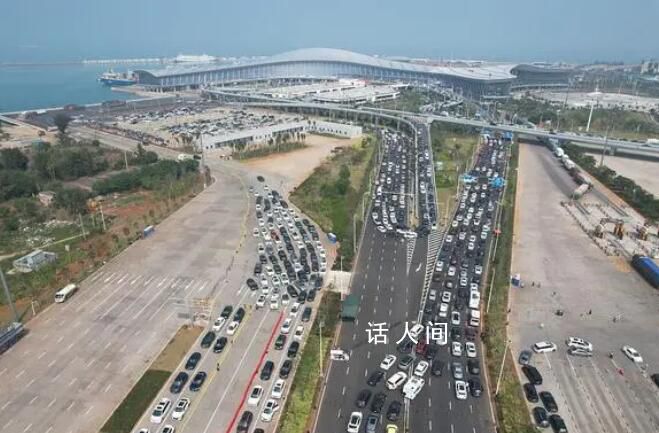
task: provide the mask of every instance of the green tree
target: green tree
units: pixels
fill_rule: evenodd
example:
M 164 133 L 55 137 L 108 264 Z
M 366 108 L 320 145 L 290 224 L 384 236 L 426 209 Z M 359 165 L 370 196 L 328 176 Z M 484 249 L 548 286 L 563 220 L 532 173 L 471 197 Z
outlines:
M 38 191 L 34 177 L 27 173 L 22 171 L 12 170 L 0 170 L 0 201 L 4 201 L 9 199 L 21 197 L 28 197 L 34 194 Z
M 7 149 L 2 149 L 0 153 L 2 164 L 1 163 L 2 168 L 9 170 L 26 170 L 28 165 L 28 158 L 20 149 L 12 148 Z
M 87 200 L 89 197 L 89 193 L 79 188 L 64 188 L 56 193 L 54 201 L 54 207 L 66 209 L 70 214 L 75 215 L 79 213 L 83 214 L 87 212 Z
M 57 127 L 61 134 L 65 134 L 67 128 L 72 119 L 71 118 L 70 116 L 64 113 L 59 113 L 54 116 L 53 121 L 56 127 Z

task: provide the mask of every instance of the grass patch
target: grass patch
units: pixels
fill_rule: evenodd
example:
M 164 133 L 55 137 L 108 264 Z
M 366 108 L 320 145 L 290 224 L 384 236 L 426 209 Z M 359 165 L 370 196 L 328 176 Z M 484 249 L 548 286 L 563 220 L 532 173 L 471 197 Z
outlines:
M 197 327 L 182 326 L 154 361 L 149 368 L 131 390 L 104 425 L 101 430 L 102 433 L 130 433 L 143 414 L 152 402 L 199 335 L 202 329 Z
M 356 225 L 359 230 L 362 224 L 361 217 L 361 207 L 364 194 L 369 186 L 369 175 L 373 170 L 376 141 L 374 137 L 368 136 L 363 140 L 349 147 L 336 148 L 334 155 L 330 159 L 319 166 L 291 195 L 291 201 L 307 215 L 320 225 L 323 231 L 335 233 L 340 243 L 339 253 L 343 258 L 343 269 L 350 269 L 354 257 L 353 218 L 357 218 Z M 335 266 L 340 263 L 340 259 L 336 259 Z
M 501 433 L 530 433 L 536 431 L 531 422 L 527 406 L 523 396 L 520 382 L 515 370 L 514 360 L 510 352 L 504 353 L 504 349 L 508 340 L 507 329 L 507 315 L 512 251 L 515 200 L 519 149 L 518 144 L 513 144 L 509 165 L 506 191 L 501 203 L 501 213 L 499 221 L 500 233 L 489 274 L 488 281 L 492 279 L 492 271 L 494 271 L 494 279 L 492 290 L 488 295 L 491 299 L 489 311 L 485 317 L 484 343 L 487 349 L 488 361 L 487 366 L 491 385 L 496 387 L 501 361 L 505 357 L 504 368 L 499 388 L 499 393 L 495 398 L 497 414 Z
M 287 142 L 276 145 L 271 145 L 249 149 L 236 152 L 233 155 L 235 159 L 242 160 L 264 157 L 272 154 L 285 153 L 300 149 L 307 148 L 306 143 L 296 141 L 294 142 Z
M 147 409 L 158 392 L 169 378 L 171 372 L 160 370 L 148 370 L 133 388 L 121 404 L 102 428 L 100 432 L 109 433 L 130 433 L 135 425 L 142 415 Z
M 479 138 L 476 131 L 443 124 L 437 122 L 432 124 L 431 133 L 431 141 L 434 154 L 434 161 L 442 163 L 442 169 L 434 171 L 437 190 L 437 207 L 444 212 L 440 217 L 448 210 L 448 215 L 451 215 L 456 205 L 455 196 L 458 179 L 469 165 L 478 142 Z
M 319 363 L 319 322 L 323 321 L 322 333 L 323 353 L 323 364 L 325 373 L 339 315 L 340 307 L 340 293 L 326 291 L 320 304 L 320 309 L 309 334 L 301 356 L 284 410 L 277 431 L 281 433 L 303 433 L 310 430 L 309 424 L 311 415 L 316 407 L 320 386 Z

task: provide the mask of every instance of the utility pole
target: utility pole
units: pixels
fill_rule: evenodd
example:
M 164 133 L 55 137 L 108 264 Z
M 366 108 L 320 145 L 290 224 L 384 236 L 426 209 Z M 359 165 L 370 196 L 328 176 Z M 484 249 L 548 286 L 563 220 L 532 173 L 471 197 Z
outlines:
M 85 238 L 86 238 L 86 235 L 83 220 L 82 216 L 79 212 L 79 218 L 81 230 L 82 237 Z
M 14 320 L 14 322 L 19 322 L 19 317 L 16 310 L 7 284 L 5 278 L 3 271 L 0 268 L 0 280 L 1 280 L 7 301 L 7 302 L 10 307 Z
M 506 356 L 509 345 L 511 341 L 507 340 L 503 353 L 500 369 L 498 376 L 496 387 L 494 395 L 497 396 L 498 394 L 501 378 L 502 378 L 503 370 L 505 363 Z
M 128 162 L 127 155 L 127 151 L 124 151 L 125 165 L 126 171 L 128 168 Z
M 102 204 L 99 205 L 99 206 L 101 218 L 103 227 L 103 231 L 105 232 L 106 230 L 106 226 L 104 218 L 104 216 L 102 208 Z

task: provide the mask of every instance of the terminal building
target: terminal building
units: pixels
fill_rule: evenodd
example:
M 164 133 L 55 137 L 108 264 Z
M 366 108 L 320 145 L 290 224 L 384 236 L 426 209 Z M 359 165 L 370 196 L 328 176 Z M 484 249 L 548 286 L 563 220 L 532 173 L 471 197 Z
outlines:
M 570 70 L 536 66 L 528 68 L 518 64 L 487 63 L 474 65 L 440 66 L 390 60 L 338 49 L 318 48 L 311 48 L 292 51 L 265 58 L 240 61 L 224 64 L 187 67 L 179 66 L 157 70 L 136 70 L 139 84 L 157 91 L 165 91 L 203 87 L 221 83 L 285 78 L 344 79 L 358 78 L 378 81 L 439 83 L 443 86 L 451 87 L 470 99 L 500 99 L 509 97 L 511 89 L 518 77 L 523 80 L 533 80 L 537 86 L 545 81 L 554 86 L 559 78 L 566 86 Z

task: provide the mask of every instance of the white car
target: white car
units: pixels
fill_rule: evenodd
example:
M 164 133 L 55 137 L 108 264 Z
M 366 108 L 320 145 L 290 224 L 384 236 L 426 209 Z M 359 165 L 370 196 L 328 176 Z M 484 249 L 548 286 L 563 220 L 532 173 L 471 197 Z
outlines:
M 543 342 L 538 342 L 533 345 L 532 348 L 536 353 L 544 353 L 553 352 L 557 350 L 557 346 L 554 343 L 546 341 L 541 341 Z
M 475 275 L 481 275 L 483 269 L 481 265 L 477 265 L 474 267 L 474 271 Z
M 240 323 L 236 321 L 232 321 L 227 329 L 226 333 L 230 336 L 234 335 L 236 331 L 240 324 Z
M 277 379 L 272 389 L 271 396 L 275 399 L 280 399 L 282 398 L 285 387 L 285 380 L 280 378 L 278 379 Z
M 292 317 L 296 317 L 299 311 L 300 305 L 302 305 L 298 302 L 294 302 L 289 312 L 289 316 Z
M 473 289 L 470 293 L 469 306 L 469 308 L 474 309 L 478 309 L 480 305 L 480 293 L 477 291 L 473 291 Z
M 441 300 L 444 303 L 449 303 L 451 300 L 451 296 L 452 296 L 450 291 L 445 291 L 442 293 Z
M 424 326 L 420 324 L 414 324 L 410 330 L 410 334 L 413 339 L 418 341 L 419 336 L 420 336 L 424 329 Z
M 263 387 L 259 386 L 261 385 L 258 385 L 254 386 L 249 396 L 247 404 L 251 406 L 257 406 L 259 403 L 262 397 L 264 392 Z
M 636 363 L 643 363 L 643 359 L 639 352 L 631 346 L 625 345 L 621 349 L 624 354 L 631 360 Z
M 287 293 L 283 293 L 281 299 L 281 303 L 283 306 L 287 306 L 289 303 L 290 302 L 290 298 L 288 294 Z
M 273 298 L 275 299 L 271 299 L 270 304 L 270 309 L 273 310 L 278 310 L 279 308 L 279 302 L 277 298 Z
M 444 262 L 442 261 L 438 261 L 436 264 L 435 269 L 437 272 L 441 272 L 443 270 L 444 266 Z
M 456 272 L 456 268 L 453 266 L 449 266 L 447 273 L 448 276 L 450 277 L 455 276 Z
M 390 354 L 385 356 L 384 360 L 380 363 L 380 368 L 386 371 L 387 371 L 395 364 L 396 360 L 397 359 L 395 355 Z
M 462 345 L 462 343 L 458 342 L 452 342 L 451 348 L 451 352 L 452 356 L 459 357 L 461 357 L 463 352 Z
M 284 322 L 281 327 L 281 334 L 288 334 L 290 331 L 292 324 L 292 320 L 291 318 L 287 318 Z
M 589 342 L 584 339 L 577 337 L 569 337 L 566 341 L 566 345 L 570 348 L 580 349 L 583 350 L 588 351 L 592 351 L 593 347 L 592 343 Z
M 389 390 L 395 390 L 407 380 L 407 374 L 401 371 L 398 371 L 387 380 L 386 385 Z
M 223 327 L 226 321 L 227 320 L 223 317 L 218 317 L 215 321 L 212 327 L 212 330 L 217 332 L 218 331 Z
M 253 231 L 253 235 L 254 237 L 258 237 L 260 233 L 258 228 L 254 228 Z
M 266 299 L 266 295 L 265 294 L 261 294 L 257 299 L 256 303 L 256 307 L 259 308 L 261 308 L 265 306 Z
M 304 330 L 304 326 L 300 325 L 298 325 L 295 330 L 294 335 L 294 339 L 300 341 L 303 339 Z
M 414 375 L 421 377 L 423 377 L 427 371 L 429 367 L 429 363 L 424 360 L 420 360 L 417 364 L 414 370 Z
M 347 433 L 358 433 L 360 430 L 360 428 L 363 416 L 361 412 L 352 412 L 350 416 L 347 428 Z
M 161 433 L 174 433 L 175 431 L 175 427 L 171 425 L 167 424 L 169 425 L 165 425 L 161 431 Z
M 266 403 L 264 407 L 263 411 L 261 415 L 261 420 L 264 422 L 270 422 L 273 418 L 274 414 L 279 410 L 279 403 L 273 399 L 269 399 Z
M 162 398 L 156 405 L 153 410 L 150 419 L 151 423 L 159 424 L 162 422 L 170 408 L 172 402 L 167 398 Z
M 451 314 L 451 321 L 452 325 L 459 326 L 461 321 L 460 314 L 458 311 L 453 311 Z
M 445 239 L 445 242 L 448 243 L 452 243 L 453 241 L 453 236 L 451 235 L 447 235 Z
M 476 346 L 474 342 L 469 341 L 465 343 L 466 354 L 468 358 L 475 358 L 477 357 L 477 353 Z
M 460 380 L 456 380 L 455 383 L 455 390 L 456 398 L 459 400 L 466 400 L 467 398 L 467 385 L 465 381 Z
M 441 303 L 440 305 L 439 316 L 443 318 L 449 317 L 448 316 L 449 305 L 446 303 Z
M 171 418 L 175 420 L 182 420 L 190 404 L 190 400 L 185 397 L 179 399 L 174 408 L 172 413 Z

